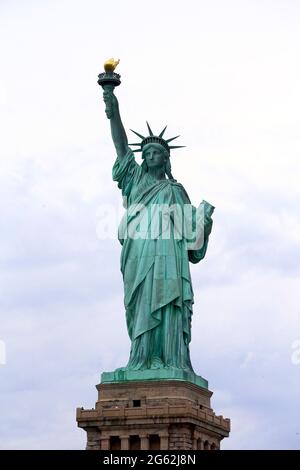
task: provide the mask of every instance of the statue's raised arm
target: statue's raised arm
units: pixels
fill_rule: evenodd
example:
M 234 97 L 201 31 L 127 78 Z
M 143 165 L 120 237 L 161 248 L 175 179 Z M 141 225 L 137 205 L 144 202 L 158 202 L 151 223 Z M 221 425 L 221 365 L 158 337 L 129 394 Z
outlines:
M 103 95 L 104 102 L 106 103 L 106 114 L 109 120 L 110 118 L 111 129 L 111 133 L 113 141 L 118 157 L 121 158 L 125 156 L 128 150 L 128 141 L 127 137 L 120 115 L 120 114 L 118 101 L 112 90 L 104 90 Z
M 112 137 L 114 145 L 119 159 L 125 156 L 128 150 L 128 141 L 124 127 L 121 120 L 118 101 L 114 93 L 114 88 L 120 84 L 120 75 L 116 74 L 114 71 L 119 62 L 113 59 L 109 59 L 104 65 L 105 72 L 99 75 L 98 82 L 102 87 L 104 91 L 103 94 L 103 98 L 106 105 L 105 111 L 108 119 L 110 120 Z

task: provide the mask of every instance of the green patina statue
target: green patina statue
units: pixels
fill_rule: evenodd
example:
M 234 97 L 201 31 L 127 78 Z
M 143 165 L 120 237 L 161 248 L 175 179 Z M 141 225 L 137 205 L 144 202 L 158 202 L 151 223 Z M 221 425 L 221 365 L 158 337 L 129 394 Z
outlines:
M 116 62 L 111 60 L 106 63 L 105 73 L 99 75 L 98 83 L 104 88 L 103 96 L 106 106 L 106 115 L 110 121 L 112 138 L 118 156 L 112 168 L 113 180 L 117 182 L 125 201 L 127 210 L 119 228 L 119 239 L 122 245 L 121 270 L 123 275 L 127 326 L 131 344 L 130 356 L 127 366 L 112 372 L 102 373 L 102 383 L 133 380 L 186 380 L 207 388 L 207 381 L 194 373 L 190 358 L 189 346 L 191 339 L 191 324 L 193 300 L 193 291 L 189 266 L 189 262 L 197 263 L 204 258 L 212 225 L 211 216 L 215 208 L 204 200 L 197 209 L 191 205 L 188 195 L 183 186 L 174 179 L 171 172 L 170 149 L 182 147 L 168 145 L 175 138 L 163 139 L 165 129 L 158 135 L 154 135 L 147 122 L 149 137 L 132 131 L 142 139 L 139 144 L 129 144 L 120 116 L 118 100 L 114 94 L 114 87 L 120 84 L 120 76 L 114 72 Z M 138 164 L 134 157 L 134 152 L 142 151 L 142 165 Z M 132 151 L 129 146 L 139 147 Z M 190 231 L 184 230 L 191 224 Z

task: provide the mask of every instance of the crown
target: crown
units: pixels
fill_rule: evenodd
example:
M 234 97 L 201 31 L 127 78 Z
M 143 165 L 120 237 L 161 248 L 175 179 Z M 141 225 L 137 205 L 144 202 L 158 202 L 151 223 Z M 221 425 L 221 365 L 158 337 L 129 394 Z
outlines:
M 176 148 L 182 148 L 186 146 L 173 146 L 169 145 L 169 143 L 179 137 L 179 135 L 166 140 L 164 139 L 163 138 L 164 133 L 167 127 L 167 126 L 162 130 L 158 136 L 155 136 L 152 131 L 148 122 L 146 121 L 149 133 L 149 136 L 146 137 L 131 129 L 130 130 L 140 138 L 143 140 L 139 143 L 133 143 L 128 145 L 135 146 L 141 147 L 135 150 L 132 151 L 135 152 L 142 152 L 144 147 L 144 146 L 150 143 L 156 143 L 162 145 L 170 154 L 170 150 Z

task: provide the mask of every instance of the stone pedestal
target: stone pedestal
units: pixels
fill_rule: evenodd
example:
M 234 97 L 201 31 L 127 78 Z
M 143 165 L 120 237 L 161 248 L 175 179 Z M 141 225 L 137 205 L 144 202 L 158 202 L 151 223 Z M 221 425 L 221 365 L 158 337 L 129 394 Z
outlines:
M 77 420 L 78 426 L 87 432 L 87 444 L 86 449 L 92 450 L 219 450 L 221 440 L 229 435 L 230 429 L 230 420 L 216 415 L 209 404 L 213 392 L 189 382 L 168 380 L 170 381 L 147 381 L 99 384 L 97 388 L 99 394 L 95 409 L 86 410 L 82 408 L 77 408 Z

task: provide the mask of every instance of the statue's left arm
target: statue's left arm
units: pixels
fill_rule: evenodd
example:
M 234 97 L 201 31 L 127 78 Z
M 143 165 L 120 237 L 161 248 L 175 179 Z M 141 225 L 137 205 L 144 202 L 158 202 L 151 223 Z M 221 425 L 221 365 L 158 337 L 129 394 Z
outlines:
M 212 228 L 213 223 L 212 216 L 215 207 L 206 201 L 202 201 L 198 209 L 195 210 L 195 217 L 196 227 L 200 222 L 200 226 L 196 230 L 200 230 L 201 233 L 199 246 L 196 245 L 195 247 L 188 250 L 189 261 L 195 264 L 201 261 L 205 256 L 207 249 L 209 238 Z M 200 219 L 201 220 L 197 221 L 197 211 L 200 215 Z

